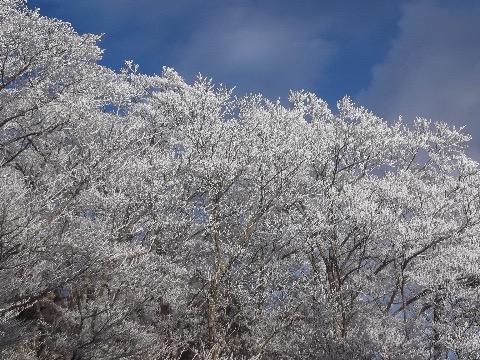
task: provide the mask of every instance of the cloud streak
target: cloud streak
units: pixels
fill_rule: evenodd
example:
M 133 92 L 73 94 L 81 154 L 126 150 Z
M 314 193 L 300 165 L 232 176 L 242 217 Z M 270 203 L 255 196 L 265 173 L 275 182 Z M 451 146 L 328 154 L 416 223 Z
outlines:
M 228 84 L 237 86 L 239 92 L 245 92 L 251 89 L 269 96 L 278 95 L 278 89 L 288 89 L 314 86 L 322 71 L 337 51 L 337 45 L 321 36 L 320 26 L 313 22 L 305 24 L 298 19 L 259 13 L 252 8 L 233 8 L 206 22 L 177 53 L 179 72 L 191 75 L 200 72 L 218 79 L 234 79 L 236 83 Z

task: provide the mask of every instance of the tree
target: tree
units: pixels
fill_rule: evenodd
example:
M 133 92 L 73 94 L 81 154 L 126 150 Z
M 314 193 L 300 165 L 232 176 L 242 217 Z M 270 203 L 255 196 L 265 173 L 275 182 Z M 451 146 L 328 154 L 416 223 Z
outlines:
M 477 164 L 464 156 L 461 144 L 469 138 L 439 122 L 432 131 L 429 122 L 424 119 L 417 119 L 411 131 L 399 121 L 391 127 L 362 108 L 357 108 L 347 99 L 339 102 L 339 116 L 326 115 L 323 120 L 311 112 L 319 106 L 317 99 L 296 93 L 296 100 L 303 111 L 309 113 L 317 127 L 324 128 L 333 125 L 330 149 L 319 149 L 311 165 L 312 178 L 306 182 L 317 196 L 311 196 L 301 208 L 311 210 L 303 229 L 311 228 L 304 236 L 308 245 L 307 254 L 315 279 L 323 289 L 331 319 L 326 329 L 333 329 L 333 334 L 321 329 L 324 338 L 333 337 L 335 343 L 351 345 L 357 343 L 358 349 L 386 349 L 377 353 L 384 357 L 418 355 L 420 351 L 436 358 L 450 349 L 460 354 L 462 351 L 442 341 L 436 328 L 456 317 L 464 318 L 466 314 L 453 316 L 451 312 L 443 308 L 449 300 L 438 291 L 453 296 L 468 293 L 460 296 L 470 310 L 476 306 L 477 287 L 466 287 L 457 281 L 465 276 L 470 279 L 478 277 L 478 267 L 471 268 L 472 261 L 478 265 L 478 249 L 473 244 L 478 218 L 474 203 L 478 200 Z M 478 320 L 475 315 L 467 321 L 472 332 L 461 333 L 466 338 L 475 339 L 478 328 Z M 453 261 L 452 254 L 470 253 L 474 258 Z M 469 355 L 473 358 L 479 347 L 473 346 Z M 451 270 L 444 271 L 452 265 L 463 275 Z M 316 341 L 322 337 L 316 333 Z
M 116 163 L 121 146 L 132 142 L 128 137 L 136 126 L 122 121 L 121 112 L 146 91 L 142 86 L 132 84 L 127 73 L 118 75 L 96 64 L 102 51 L 95 45 L 99 37 L 88 35 L 78 36 L 67 23 L 38 16 L 37 12 L 26 9 L 23 1 L 1 1 L 1 33 L 0 137 L 1 143 L 0 271 L 2 280 L 0 313 L 4 328 L 20 327 L 25 336 L 14 344 L 9 336 L 3 339 L 2 356 L 24 358 L 33 355 L 46 358 L 63 355 L 74 358 L 116 356 L 143 356 L 160 351 L 165 345 L 152 346 L 153 327 L 147 317 L 159 307 L 142 306 L 147 299 L 157 300 L 160 292 L 156 283 L 138 275 L 148 269 L 158 269 L 144 249 L 134 245 L 125 245 L 119 228 L 109 226 L 115 213 L 101 214 L 99 210 L 108 204 L 109 189 L 102 189 L 103 171 L 108 171 Z M 144 315 L 138 315 L 141 306 Z
M 346 98 L 338 102 L 338 111 L 332 112 L 324 101 L 307 92 L 291 92 L 289 108 L 256 95 L 236 98 L 230 90 L 201 77 L 190 86 L 172 69 L 165 68 L 162 77 L 142 75 L 131 61 L 119 74 L 97 64 L 101 54 L 93 35 L 78 35 L 67 23 L 42 17 L 17 0 L 0 0 L 0 144 L 1 148 L 0 231 L 0 351 L 5 358 L 170 358 L 174 359 L 231 358 L 441 358 L 447 355 L 473 359 L 479 356 L 480 256 L 477 236 L 480 216 L 478 164 L 462 152 L 469 137 L 446 125 L 417 118 L 412 127 L 399 120 L 391 125 Z

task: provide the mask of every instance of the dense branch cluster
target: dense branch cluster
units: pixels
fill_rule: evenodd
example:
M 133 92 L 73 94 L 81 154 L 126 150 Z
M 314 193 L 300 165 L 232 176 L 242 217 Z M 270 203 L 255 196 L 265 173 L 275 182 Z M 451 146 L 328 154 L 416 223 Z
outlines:
M 462 152 L 468 137 L 450 126 L 418 118 L 411 127 L 400 121 L 388 123 L 344 98 L 333 113 L 322 100 L 309 92 L 291 92 L 289 107 L 256 95 L 235 98 L 230 91 L 201 78 L 189 86 L 174 70 L 165 68 L 162 76 L 143 76 L 130 61 L 119 74 L 96 63 L 102 55 L 94 35 L 79 35 L 66 23 L 41 16 L 20 0 L 0 0 L 0 357 L 7 359 L 288 359 L 438 359 L 446 357 L 471 360 L 480 357 L 480 177 L 478 165 Z

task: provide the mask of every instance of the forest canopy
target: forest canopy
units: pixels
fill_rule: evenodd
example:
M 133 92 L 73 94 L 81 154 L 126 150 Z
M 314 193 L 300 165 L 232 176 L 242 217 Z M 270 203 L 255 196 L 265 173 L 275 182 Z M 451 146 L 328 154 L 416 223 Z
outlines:
M 79 35 L 67 22 L 41 16 L 20 0 L 0 0 L 0 357 L 7 359 L 288 359 L 478 359 L 480 355 L 480 178 L 478 164 L 463 153 L 470 136 L 447 124 L 418 118 L 410 125 L 400 120 L 389 123 L 344 97 L 333 111 L 313 93 L 291 91 L 288 106 L 255 94 L 236 98 L 230 89 L 215 86 L 211 80 L 200 77 L 189 85 L 172 69 L 165 67 L 161 76 L 144 75 L 128 60 L 120 73 L 99 64 L 102 51 L 97 45 L 98 35 Z

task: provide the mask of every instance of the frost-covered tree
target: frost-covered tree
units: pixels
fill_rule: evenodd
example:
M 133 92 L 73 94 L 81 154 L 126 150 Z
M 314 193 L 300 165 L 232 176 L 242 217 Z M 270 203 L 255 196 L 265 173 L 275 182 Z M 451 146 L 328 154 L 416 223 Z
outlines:
M 163 292 L 157 287 L 156 274 L 145 278 L 141 273 L 157 273 L 162 264 L 148 260 L 151 256 L 140 246 L 125 243 L 122 230 L 114 221 L 115 212 L 101 213 L 111 198 L 118 196 L 117 204 L 122 204 L 122 195 L 109 188 L 103 188 L 104 174 L 118 164 L 119 155 L 128 149 L 135 126 L 121 116 L 132 101 L 137 101 L 148 91 L 140 79 L 134 86 L 127 72 L 118 75 L 96 64 L 102 51 L 95 45 L 98 37 L 89 35 L 80 36 L 66 23 L 39 16 L 37 12 L 26 9 L 23 1 L 2 1 L 0 8 L 0 81 L 0 200 L 0 313 L 3 329 L 16 329 L 20 336 L 2 338 L 2 357 L 25 358 L 30 355 L 48 358 L 59 356 L 78 358 L 157 354 L 166 344 L 153 345 L 156 330 L 148 317 L 162 306 L 156 299 Z M 156 308 L 143 306 L 147 299 L 154 304 Z
M 314 332 L 312 341 L 322 344 L 322 339 L 347 348 L 352 346 L 369 357 L 374 353 L 383 357 L 430 356 L 436 358 L 452 349 L 461 354 L 460 348 L 453 347 L 447 338 L 455 335 L 446 329 L 461 319 L 466 325 L 456 337 L 468 339 L 470 355 L 478 352 L 478 316 L 477 308 L 479 265 L 477 236 L 478 226 L 478 165 L 465 156 L 462 149 L 468 137 L 440 122 L 433 126 L 424 119 L 417 119 L 412 130 L 400 122 L 390 125 L 363 109 L 357 108 L 347 99 L 339 103 L 339 115 L 331 115 L 314 96 L 300 93 L 293 96 L 294 103 L 311 120 L 312 130 L 326 134 L 331 141 L 313 143 L 309 174 L 302 186 L 310 188 L 300 208 L 304 215 L 302 229 L 310 271 L 320 292 L 317 313 L 328 312 L 320 319 L 328 324 L 321 326 Z M 465 303 L 463 314 L 452 312 L 452 303 Z
M 480 357 L 480 315 L 479 182 L 478 165 L 462 152 L 469 137 L 444 124 L 417 119 L 411 127 L 400 120 L 390 125 L 345 97 L 332 112 L 325 102 L 306 92 L 291 92 L 289 107 L 256 95 L 241 98 L 201 77 L 190 86 L 174 70 L 165 68 L 162 77 L 142 75 L 130 61 L 119 74 L 97 64 L 101 54 L 94 35 L 78 35 L 67 23 L 42 17 L 19 0 L 0 0 L 0 284 L 0 352 L 4 358 L 132 358 L 212 359 L 227 358 L 376 358 L 389 359 L 453 357 L 472 359 Z

